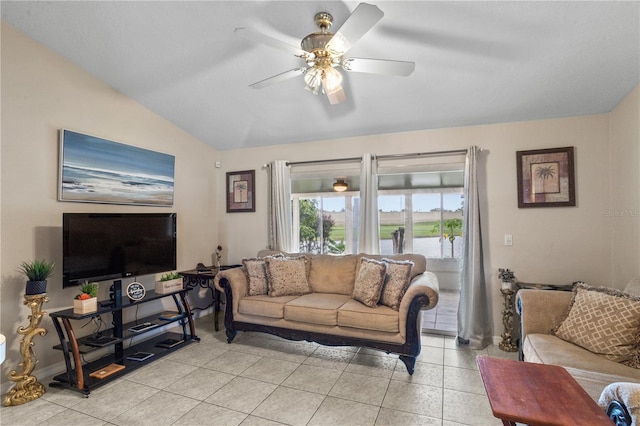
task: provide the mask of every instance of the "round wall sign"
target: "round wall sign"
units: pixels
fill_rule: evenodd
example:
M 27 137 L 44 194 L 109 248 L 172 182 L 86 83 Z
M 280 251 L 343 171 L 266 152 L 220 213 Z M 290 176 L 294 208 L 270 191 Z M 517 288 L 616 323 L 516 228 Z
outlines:
M 131 282 L 127 287 L 126 292 L 127 290 L 127 295 L 130 299 L 134 301 L 138 301 L 144 298 L 146 291 L 143 285 L 137 282 Z

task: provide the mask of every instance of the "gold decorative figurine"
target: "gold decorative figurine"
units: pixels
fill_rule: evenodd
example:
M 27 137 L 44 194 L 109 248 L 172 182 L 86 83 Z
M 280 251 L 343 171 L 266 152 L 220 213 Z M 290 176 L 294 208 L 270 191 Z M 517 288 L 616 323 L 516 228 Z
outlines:
M 502 340 L 499 344 L 500 349 L 507 352 L 513 352 L 518 351 L 518 345 L 513 340 L 512 329 L 513 331 L 513 299 L 518 287 L 514 273 L 508 269 L 499 268 L 499 277 L 502 282 L 501 294 L 502 294 L 504 301 L 504 306 L 502 311 L 503 319 L 504 331 L 501 336 Z
M 514 352 L 518 351 L 518 346 L 513 341 L 513 337 L 511 332 L 513 325 L 513 315 L 512 311 L 514 291 L 510 289 L 503 288 L 501 290 L 504 300 L 504 308 L 502 312 L 503 318 L 504 331 L 501 336 L 502 340 L 499 344 L 500 349 L 507 352 Z
M 45 386 L 38 382 L 36 377 L 31 374 L 38 362 L 33 350 L 33 339 L 38 333 L 42 336 L 46 335 L 47 330 L 39 325 L 46 312 L 41 311 L 42 304 L 49 300 L 45 293 L 34 295 L 24 295 L 25 300 L 24 304 L 30 308 L 32 313 L 29 317 L 30 322 L 28 327 L 19 327 L 16 333 L 24 335 L 20 345 L 20 350 L 23 360 L 19 365 L 23 367 L 23 371 L 19 374 L 13 369 L 8 375 L 9 380 L 16 382 L 14 386 L 8 393 L 4 401 L 4 406 L 14 406 L 23 404 L 41 397 L 46 391 Z

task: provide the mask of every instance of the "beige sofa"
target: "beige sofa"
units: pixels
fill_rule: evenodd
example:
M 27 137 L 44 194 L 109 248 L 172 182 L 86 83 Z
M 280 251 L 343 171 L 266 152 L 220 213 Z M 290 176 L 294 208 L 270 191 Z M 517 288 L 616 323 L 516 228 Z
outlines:
M 397 354 L 404 363 L 409 373 L 413 374 L 416 358 L 420 352 L 420 310 L 431 309 L 437 305 L 439 292 L 437 279 L 433 273 L 426 271 L 426 260 L 424 256 L 415 254 L 381 256 L 360 254 L 356 255 L 306 255 L 308 268 L 307 277 L 311 292 L 307 294 L 286 296 L 249 295 L 249 283 L 243 267 L 219 272 L 215 281 L 218 288 L 226 294 L 225 325 L 228 342 L 232 342 L 238 331 L 256 331 L 268 333 L 292 340 L 305 340 L 333 346 L 356 346 L 367 347 Z M 404 260 L 413 261 L 409 286 L 401 300 L 398 310 L 380 304 L 371 308 L 352 298 L 355 282 L 359 272 L 362 258 L 382 259 L 384 257 L 399 261 Z M 261 251 L 258 256 L 271 255 L 275 252 Z
M 560 325 L 566 316 L 573 296 L 573 292 L 523 289 L 518 292 L 516 299 L 516 305 L 521 318 L 521 357 L 524 361 L 564 366 L 595 401 L 599 399 L 605 387 L 613 382 L 640 382 L 640 370 L 605 358 L 550 334 L 552 329 Z M 636 279 L 629 283 L 623 291 L 628 294 L 640 296 L 640 280 Z

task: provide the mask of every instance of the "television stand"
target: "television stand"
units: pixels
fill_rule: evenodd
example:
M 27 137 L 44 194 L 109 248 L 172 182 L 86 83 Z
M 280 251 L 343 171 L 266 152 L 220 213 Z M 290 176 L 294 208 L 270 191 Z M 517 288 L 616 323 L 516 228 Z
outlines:
M 196 334 L 192 311 L 186 297 L 191 288 L 186 288 L 169 293 L 159 294 L 152 290 L 148 290 L 144 298 L 138 301 L 132 301 L 126 296 L 122 296 L 122 285 L 120 280 L 115 280 L 113 286 L 114 300 L 101 302 L 97 311 L 84 314 L 75 314 L 72 309 L 61 310 L 50 314 L 61 343 L 53 348 L 63 351 L 66 371 L 55 376 L 49 386 L 66 388 L 80 392 L 88 397 L 91 390 L 148 364 L 200 339 Z M 92 335 L 77 338 L 71 321 L 81 321 L 104 314 L 113 314 L 113 327 L 102 332 L 103 336 L 115 338 L 112 342 L 102 346 L 90 346 Z M 168 297 L 172 298 L 179 314 L 169 319 L 161 318 L 161 312 L 128 323 L 123 323 L 123 311 L 131 308 L 135 309 L 138 305 L 162 299 Z M 126 347 L 124 346 L 134 338 L 138 339 L 157 327 L 135 333 L 127 329 L 145 322 L 155 323 L 163 326 L 174 323 L 181 326 L 181 333 L 169 332 L 164 333 Z M 105 348 L 111 352 L 92 361 L 84 362 L 83 357 L 89 358 L 88 354 Z M 142 361 L 131 360 L 127 358 L 138 352 L 148 352 L 154 355 Z M 111 364 L 121 365 L 125 367 L 107 375 L 95 373 L 112 369 Z M 176 345 L 159 345 L 167 340 L 178 341 Z

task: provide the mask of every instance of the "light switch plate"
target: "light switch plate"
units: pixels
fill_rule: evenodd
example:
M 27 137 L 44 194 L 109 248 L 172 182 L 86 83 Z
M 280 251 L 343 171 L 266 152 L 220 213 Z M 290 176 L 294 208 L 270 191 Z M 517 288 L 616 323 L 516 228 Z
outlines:
M 512 234 L 505 234 L 504 239 L 504 245 L 507 246 L 512 246 L 513 244 L 513 238 Z

